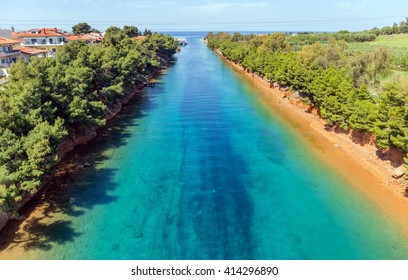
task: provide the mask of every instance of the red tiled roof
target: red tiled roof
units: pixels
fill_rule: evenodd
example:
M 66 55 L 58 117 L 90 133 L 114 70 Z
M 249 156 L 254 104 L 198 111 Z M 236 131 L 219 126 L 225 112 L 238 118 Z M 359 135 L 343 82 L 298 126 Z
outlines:
M 67 36 L 66 40 L 67 39 L 69 41 L 77 41 L 86 40 L 88 39 L 81 37 L 83 36 L 77 35 L 70 35 L 72 36 Z
M 35 28 L 27 30 L 26 32 L 29 33 L 33 31 L 35 31 L 39 33 L 48 33 L 53 32 L 63 34 L 64 32 L 62 30 L 55 27 L 53 28 Z
M 143 40 L 147 38 L 146 36 L 135 36 L 137 37 L 133 37 L 133 39 L 139 40 Z
M 11 45 L 18 44 L 21 42 L 14 40 L 2 37 L 0 37 L 0 45 Z
M 96 34 L 82 34 L 80 35 L 73 35 L 67 36 L 67 40 L 70 41 L 86 41 L 99 42 L 103 39 L 102 38 L 100 35 Z
M 12 49 L 21 51 L 21 53 L 31 55 L 36 55 L 42 53 L 47 53 L 47 51 L 46 50 L 42 50 L 34 48 L 19 46 Z
M 31 29 L 27 31 L 19 32 L 16 34 L 11 34 L 17 38 L 34 37 L 62 37 L 68 35 L 66 34 L 65 34 L 60 30 L 56 28 L 40 28 L 36 29 Z M 36 31 L 38 33 L 31 33 L 32 31 Z

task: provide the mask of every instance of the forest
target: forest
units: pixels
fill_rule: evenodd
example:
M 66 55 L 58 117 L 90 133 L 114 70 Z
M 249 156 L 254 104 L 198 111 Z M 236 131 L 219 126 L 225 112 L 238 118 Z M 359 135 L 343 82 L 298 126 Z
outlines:
M 117 28 L 112 27 L 107 30 L 103 43 L 89 45 L 79 42 L 71 42 L 58 49 L 56 57 L 40 58 L 33 58 L 30 64 L 19 61 L 10 68 L 10 82 L 0 88 L 0 214 L 11 216 L 15 215 L 20 203 L 25 197 L 38 191 L 45 175 L 53 172 L 60 160 L 57 156 L 59 145 L 67 136 L 84 127 L 103 127 L 108 111 L 127 95 L 141 87 L 158 71 L 169 64 L 177 49 L 177 42 L 170 36 L 149 33 L 144 40 L 136 40 L 133 36 L 140 35 L 136 27 Z
M 246 70 L 281 86 L 290 88 L 292 92 L 297 92 L 304 102 L 317 108 L 321 116 L 329 127 L 338 127 L 344 130 L 353 129 L 364 132 L 375 134 L 376 143 L 379 148 L 384 150 L 392 146 L 396 147 L 404 152 L 408 152 L 408 105 L 407 82 L 398 78 L 394 79 L 387 78 L 394 71 L 403 69 L 397 62 L 403 59 L 386 46 L 378 46 L 368 47 L 363 44 L 357 45 L 349 43 L 339 35 L 348 33 L 343 31 L 329 35 L 323 39 L 321 34 L 300 34 L 301 40 L 296 36 L 277 33 L 256 35 L 252 34 L 244 35 L 237 33 L 232 34 L 224 32 L 214 34 L 210 32 L 206 37 L 208 46 L 219 51 L 228 59 L 243 66 Z M 300 47 L 294 42 L 303 42 Z

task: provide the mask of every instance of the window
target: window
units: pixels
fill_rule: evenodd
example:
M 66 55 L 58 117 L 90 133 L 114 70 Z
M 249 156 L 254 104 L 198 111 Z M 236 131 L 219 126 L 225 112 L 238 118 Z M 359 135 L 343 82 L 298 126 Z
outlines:
M 37 40 L 35 39 L 31 39 L 31 44 L 36 44 L 37 42 Z
M 49 38 L 49 43 L 51 44 L 55 43 L 54 42 L 52 38 Z

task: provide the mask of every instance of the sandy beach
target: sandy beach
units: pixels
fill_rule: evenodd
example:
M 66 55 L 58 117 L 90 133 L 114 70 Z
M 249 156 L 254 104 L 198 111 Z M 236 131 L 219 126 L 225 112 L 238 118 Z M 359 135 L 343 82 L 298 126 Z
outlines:
M 298 100 L 289 99 L 289 92 L 278 87 L 271 87 L 269 82 L 245 70 L 240 66 L 226 59 L 218 52 L 223 61 L 233 69 L 243 79 L 247 81 L 259 90 L 259 98 L 269 106 L 287 125 L 293 129 L 318 157 L 329 165 L 335 170 L 354 187 L 360 191 L 371 201 L 403 227 L 408 235 L 408 223 L 405 218 L 408 213 L 408 199 L 406 195 L 407 183 L 404 179 L 395 179 L 391 176 L 397 167 L 400 154 L 393 157 L 399 158 L 393 162 L 380 159 L 378 155 L 379 151 L 371 141 L 367 143 L 356 143 L 350 133 L 328 131 L 323 120 L 319 116 L 316 110 L 310 110 L 310 106 L 305 105 Z

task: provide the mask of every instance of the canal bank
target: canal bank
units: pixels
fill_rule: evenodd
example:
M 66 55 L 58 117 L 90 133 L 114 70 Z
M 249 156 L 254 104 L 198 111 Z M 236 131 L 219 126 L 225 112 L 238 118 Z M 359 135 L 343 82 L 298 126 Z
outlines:
M 186 37 L 191 44 L 177 55 L 177 62 L 157 84 L 155 88 L 147 89 L 138 103 L 131 104 L 114 122 L 104 135 L 76 152 L 79 158 L 93 163 L 92 167 L 63 179 L 58 190 L 52 194 L 23 221 L 7 233 L 9 242 L 2 244 L 0 258 L 9 259 L 304 259 L 407 259 L 408 246 L 404 231 L 387 213 L 358 190 L 331 166 L 326 165 L 313 149 L 325 151 L 325 146 L 305 140 L 296 133 L 297 124 L 290 125 L 262 99 L 256 88 L 232 71 L 200 41 L 201 35 Z
M 403 164 L 404 153 L 390 149 L 384 160 L 380 157 L 381 153 L 372 141 L 359 141 L 351 136 L 356 133 L 327 128 L 315 109 L 302 103 L 298 100 L 289 98 L 292 93 L 287 89 L 283 89 L 278 86 L 274 87 L 267 81 L 252 73 L 247 72 L 243 67 L 228 60 L 218 51 L 218 54 L 224 62 L 244 80 L 258 89 L 261 100 L 270 106 L 274 112 L 280 115 L 287 125 L 293 128 L 296 133 L 304 139 L 305 143 L 323 162 L 328 164 L 355 187 L 365 194 L 367 198 L 391 215 L 392 219 L 396 220 L 408 232 L 408 224 L 405 218 L 408 213 L 408 200 L 406 196 L 407 182 L 402 178 L 396 179 L 392 177 L 396 169 Z

